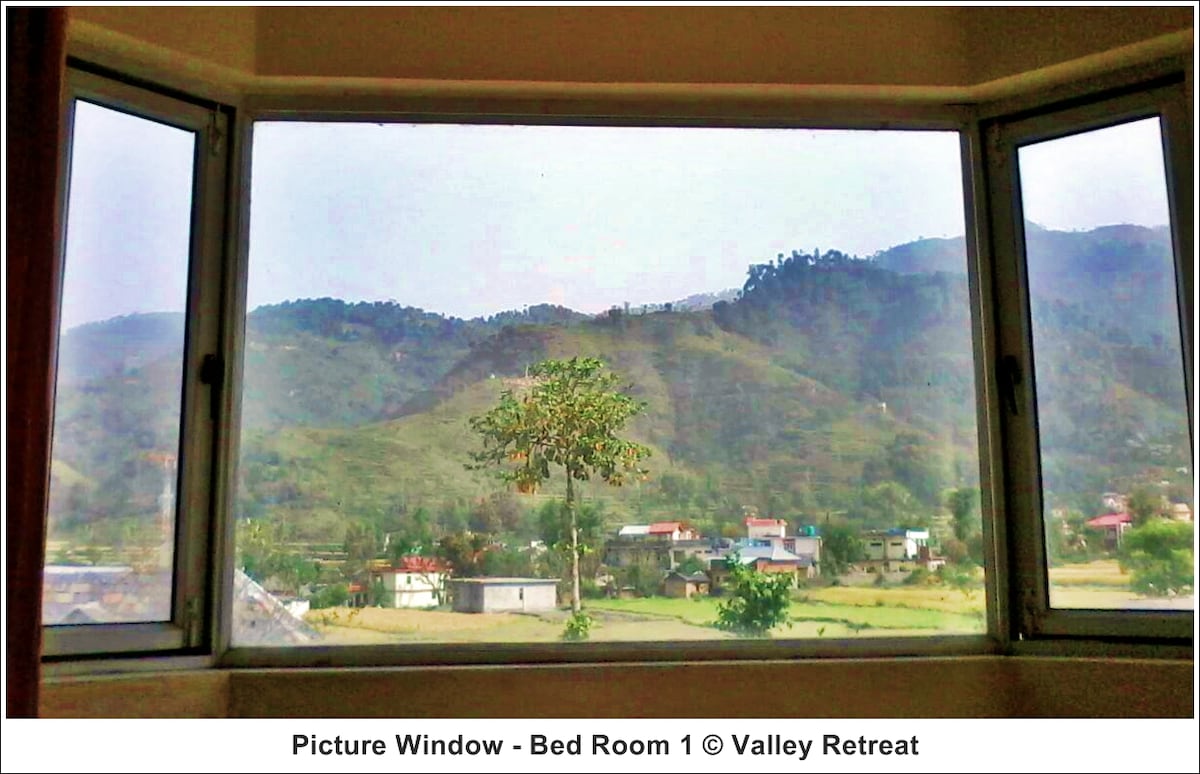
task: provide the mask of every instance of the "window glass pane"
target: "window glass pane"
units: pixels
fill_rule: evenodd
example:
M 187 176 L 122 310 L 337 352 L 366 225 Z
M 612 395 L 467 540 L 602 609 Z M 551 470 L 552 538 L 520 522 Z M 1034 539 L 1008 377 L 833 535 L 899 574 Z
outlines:
M 1050 604 L 1060 608 L 1193 608 L 1193 511 L 1194 498 L 1175 275 L 1159 120 L 1151 118 L 1025 146 L 1019 153 L 1034 350 Z
M 266 123 L 254 127 L 246 354 L 238 489 L 235 645 L 448 642 L 555 642 L 574 633 L 595 640 L 721 640 L 739 635 L 715 624 L 739 593 L 733 567 L 781 579 L 777 621 L 733 620 L 754 636 L 829 638 L 977 633 L 984 630 L 974 373 L 964 244 L 959 137 L 956 133 L 654 128 Z M 616 379 L 601 392 L 628 396 L 633 405 L 579 393 L 551 371 L 576 356 L 599 359 Z M 593 625 L 569 627 L 575 596 L 571 518 L 579 533 L 578 596 Z M 568 485 L 563 460 L 579 462 L 580 479 Z M 562 441 L 552 450 L 529 439 Z
M 163 621 L 170 619 L 184 331 L 195 137 L 193 133 L 77 99 L 74 106 L 64 272 L 52 454 L 43 616 L 47 625 Z

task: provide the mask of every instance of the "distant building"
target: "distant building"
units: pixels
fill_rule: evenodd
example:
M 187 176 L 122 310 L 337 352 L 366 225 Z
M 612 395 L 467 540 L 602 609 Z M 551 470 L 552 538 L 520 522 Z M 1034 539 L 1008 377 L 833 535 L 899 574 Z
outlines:
M 899 528 L 884 530 L 870 530 L 863 533 L 863 538 L 866 560 L 862 563 L 867 570 L 886 572 L 910 572 L 919 566 L 928 565 L 931 557 L 928 549 L 929 531 L 922 529 L 918 530 Z
M 1111 550 L 1118 548 L 1122 542 L 1124 533 L 1132 527 L 1133 518 L 1128 512 L 1104 514 L 1089 520 L 1085 524 L 1089 529 L 1103 531 L 1105 547 Z
M 747 532 L 747 537 L 751 539 L 764 538 L 785 538 L 787 522 L 782 519 L 747 517 L 744 521 Z
M 664 593 L 666 597 L 689 598 L 695 595 L 707 595 L 710 591 L 710 578 L 703 572 L 688 574 L 677 572 L 670 572 L 664 580 Z
M 700 538 L 696 532 L 679 521 L 654 523 L 649 525 L 627 525 L 620 528 L 615 538 L 606 542 L 603 562 L 610 567 L 626 567 L 636 564 L 651 563 L 665 570 L 673 569 L 689 555 L 694 554 L 704 557 L 713 553 L 711 542 Z
M 740 564 L 750 566 L 756 571 L 770 574 L 783 573 L 791 574 L 793 583 L 802 577 L 810 578 L 815 576 L 815 568 L 811 558 L 797 555 L 790 552 L 777 543 L 763 545 L 740 545 L 735 548 L 733 553 L 710 559 L 708 572 L 714 593 L 725 587 L 729 572 L 729 562 L 735 552 Z
M 451 593 L 453 610 L 457 612 L 476 613 L 517 612 L 535 612 L 551 610 L 557 608 L 557 580 L 551 579 L 500 577 L 451 579 L 447 584 Z
M 1127 508 L 1127 496 L 1123 494 L 1114 492 L 1107 492 L 1101 495 L 1101 504 L 1106 513 L 1118 513 L 1125 512 Z
M 650 538 L 664 541 L 673 542 L 684 540 L 694 540 L 697 536 L 693 530 L 684 526 L 682 522 L 660 522 L 649 525 L 648 532 Z
M 739 545 L 778 545 L 788 552 L 807 559 L 812 569 L 806 573 L 809 577 L 819 573 L 821 554 L 821 539 L 818 528 L 811 526 L 799 528 L 795 536 L 786 535 L 787 521 L 782 519 L 764 518 L 750 516 L 744 519 L 747 535 L 744 541 L 739 541 Z
M 381 584 L 383 591 L 381 603 L 383 607 L 394 608 L 421 608 L 437 606 L 441 601 L 445 573 L 445 569 L 439 561 L 432 558 L 416 556 L 405 556 L 400 559 L 396 566 L 372 570 L 372 584 Z
M 62 624 L 161 621 L 170 619 L 171 593 L 171 574 L 168 570 L 140 572 L 129 566 L 97 566 L 49 565 L 44 568 L 42 602 L 43 622 L 48 625 Z

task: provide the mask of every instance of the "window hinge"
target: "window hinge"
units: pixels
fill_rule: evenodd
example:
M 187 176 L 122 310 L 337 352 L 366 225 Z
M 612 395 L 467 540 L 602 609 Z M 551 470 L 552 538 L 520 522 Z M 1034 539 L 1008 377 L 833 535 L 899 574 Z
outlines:
M 221 155 L 223 149 L 224 135 L 219 120 L 219 113 L 215 110 L 210 113 L 208 131 L 209 147 L 210 155 L 217 156 Z

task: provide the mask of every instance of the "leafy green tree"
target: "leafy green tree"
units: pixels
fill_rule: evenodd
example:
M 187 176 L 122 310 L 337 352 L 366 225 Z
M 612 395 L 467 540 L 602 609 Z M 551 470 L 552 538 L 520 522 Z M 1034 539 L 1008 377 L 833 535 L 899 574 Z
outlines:
M 560 578 L 560 591 L 565 595 L 572 593 L 575 563 L 572 558 L 571 522 L 564 502 L 555 500 L 544 503 L 537 511 L 538 533 L 540 540 L 551 550 L 545 554 L 541 563 L 542 574 L 547 577 L 553 576 Z M 603 505 L 597 502 L 579 503 L 576 511 L 577 543 L 581 588 L 587 585 L 587 578 L 594 577 L 600 565 L 601 554 L 596 549 L 603 541 Z
M 939 499 L 944 472 L 945 462 L 939 449 L 923 437 L 913 433 L 901 433 L 894 438 L 887 451 L 887 461 L 895 480 L 901 484 L 916 498 L 927 505 L 936 505 Z
M 978 528 L 978 523 L 974 516 L 976 512 L 977 492 L 974 488 L 963 487 L 951 491 L 947 497 L 947 506 L 952 513 L 954 536 L 961 541 L 967 541 Z
M 315 593 L 310 600 L 310 606 L 314 609 L 319 609 L 342 606 L 347 604 L 350 598 L 349 591 L 347 585 L 343 583 L 339 583 L 324 588 Z
M 372 560 L 376 558 L 378 551 L 378 537 L 373 526 L 364 522 L 351 522 L 346 528 L 343 546 L 346 556 L 343 572 L 347 580 L 354 581 L 366 575 Z
M 851 564 L 862 559 L 865 554 L 865 547 L 856 530 L 847 525 L 831 523 L 828 518 L 821 529 L 822 545 L 821 557 L 823 574 L 836 577 L 848 571 Z
M 792 574 L 764 573 L 742 563 L 736 552 L 725 559 L 728 570 L 728 598 L 718 605 L 717 628 L 748 637 L 760 637 L 769 636 L 771 630 L 785 623 L 789 625 L 788 616 L 791 599 Z
M 473 467 L 501 466 L 501 478 L 516 485 L 518 492 L 531 493 L 551 478 L 551 466 L 562 468 L 566 481 L 565 508 L 570 537 L 569 550 L 572 562 L 572 609 L 575 614 L 581 611 L 579 566 L 580 550 L 576 483 L 598 475 L 610 485 L 621 486 L 629 475 L 645 475 L 639 463 L 651 453 L 647 447 L 616 436 L 628 421 L 646 407 L 615 387 L 620 377 L 604 370 L 604 364 L 597 358 L 574 357 L 568 360 L 545 360 L 531 367 L 528 374 L 536 381 L 520 398 L 510 389 L 501 394 L 498 405 L 483 415 L 470 418 L 470 427 L 483 437 L 483 450 L 472 454 Z
M 1189 593 L 1194 587 L 1194 525 L 1189 522 L 1180 522 L 1161 519 L 1152 519 L 1130 530 L 1124 535 L 1119 558 L 1121 568 L 1131 573 L 1131 586 L 1135 592 L 1149 596 L 1164 596 Z
M 706 571 L 705 563 L 695 555 L 691 554 L 677 565 L 676 570 L 681 573 L 688 575 Z
M 455 575 L 459 577 L 474 577 L 484 574 L 486 557 L 490 544 L 489 538 L 483 534 L 464 531 L 445 535 L 437 542 L 436 554 L 449 563 Z
M 652 557 L 644 556 L 639 557 L 628 566 L 623 568 L 619 574 L 623 577 L 623 586 L 632 587 L 640 597 L 652 597 L 659 594 L 665 573 L 662 567 Z
M 922 506 L 904 486 L 894 481 L 886 481 L 866 488 L 862 493 L 860 507 L 867 523 L 880 528 L 898 526 L 914 526 L 922 520 Z
M 312 560 L 286 548 L 286 530 L 282 524 L 252 519 L 239 521 L 236 530 L 236 559 L 238 566 L 252 578 L 260 583 L 272 578 L 293 593 L 299 593 L 302 586 L 315 582 L 319 578 L 318 566 Z
M 1152 519 L 1167 516 L 1165 512 L 1165 503 L 1162 497 L 1149 487 L 1141 486 L 1131 490 L 1127 500 L 1127 510 L 1132 517 L 1134 526 L 1139 526 L 1147 523 Z
M 407 555 L 426 555 L 434 550 L 435 544 L 431 518 L 429 512 L 423 507 L 418 507 L 406 515 L 406 519 L 401 529 L 391 535 L 388 545 L 388 554 L 394 562 Z

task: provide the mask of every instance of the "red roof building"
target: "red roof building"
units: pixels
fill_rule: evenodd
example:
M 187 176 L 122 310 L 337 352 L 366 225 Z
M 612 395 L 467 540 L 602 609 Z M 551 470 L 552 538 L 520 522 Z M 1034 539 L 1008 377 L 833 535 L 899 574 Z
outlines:
M 681 522 L 675 521 L 673 522 L 662 522 L 654 523 L 649 526 L 648 535 L 652 538 L 663 539 L 673 541 L 694 539 L 694 533 Z
M 748 537 L 752 539 L 771 538 L 783 538 L 786 533 L 787 520 L 779 519 L 750 517 L 746 517 L 744 521 Z
M 1127 513 L 1114 513 L 1110 514 L 1105 514 L 1086 521 L 1087 526 L 1098 529 L 1120 529 L 1121 525 L 1132 524 L 1132 516 Z
M 1110 550 L 1120 546 L 1123 533 L 1131 527 L 1133 519 L 1130 514 L 1123 512 L 1100 515 L 1084 523 L 1088 527 L 1104 531 L 1105 543 Z

